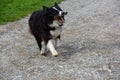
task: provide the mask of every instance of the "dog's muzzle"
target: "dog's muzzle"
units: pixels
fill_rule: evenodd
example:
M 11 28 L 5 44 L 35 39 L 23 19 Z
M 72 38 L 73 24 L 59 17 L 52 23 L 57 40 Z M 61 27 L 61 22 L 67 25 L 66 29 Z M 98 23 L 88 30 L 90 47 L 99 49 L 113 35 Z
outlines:
M 59 26 L 63 26 L 65 20 L 60 16 L 54 16 L 54 20 L 56 21 Z
M 63 24 L 59 24 L 60 27 L 64 25 Z

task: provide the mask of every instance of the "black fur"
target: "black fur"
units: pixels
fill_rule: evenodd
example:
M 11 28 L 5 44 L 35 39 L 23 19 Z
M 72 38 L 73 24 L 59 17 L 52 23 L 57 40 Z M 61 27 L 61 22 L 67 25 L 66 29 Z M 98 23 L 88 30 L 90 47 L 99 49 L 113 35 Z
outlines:
M 33 12 L 31 16 L 30 15 L 29 24 L 30 30 L 33 35 L 35 38 L 37 42 L 40 49 L 40 51 L 42 46 L 41 43 L 43 40 L 47 46 L 48 41 L 51 39 L 52 39 L 52 35 L 50 33 L 51 30 L 55 30 L 55 27 L 50 27 L 49 25 L 53 23 L 54 19 L 54 16 L 59 15 L 59 12 L 53 9 L 52 7 L 55 7 L 61 11 L 63 11 L 61 9 L 57 4 L 56 2 L 55 5 L 51 7 L 47 7 L 43 6 L 43 10 L 41 10 Z M 60 36 L 59 34 L 57 38 L 61 39 L 60 38 Z M 64 14 L 65 15 L 64 13 L 61 17 L 64 18 Z

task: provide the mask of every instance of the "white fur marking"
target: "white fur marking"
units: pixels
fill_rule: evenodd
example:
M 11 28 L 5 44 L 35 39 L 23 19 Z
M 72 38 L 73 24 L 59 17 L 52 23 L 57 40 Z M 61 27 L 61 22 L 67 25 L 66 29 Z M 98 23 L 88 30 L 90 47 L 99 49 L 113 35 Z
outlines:
M 53 23 L 48 26 L 52 27 L 58 27 L 59 25 L 57 21 L 53 21 Z
M 55 27 L 56 29 L 55 30 L 51 30 L 50 33 L 53 37 L 54 38 L 58 38 L 56 37 L 60 35 L 62 31 L 62 27 L 58 25 L 56 21 L 53 21 L 53 24 L 50 25 L 50 27 Z
M 56 7 L 53 7 L 53 9 L 58 11 L 60 16 L 62 15 L 63 11 L 58 10 Z
M 40 52 L 42 55 L 45 54 L 45 47 L 46 49 L 45 42 L 43 40 L 41 43 L 42 47 Z
M 49 49 L 53 56 L 57 56 L 58 54 L 54 47 L 53 42 L 52 44 L 52 40 L 49 40 L 47 46 L 48 50 Z
M 53 9 L 59 11 L 57 12 L 61 11 L 59 10 L 55 7 L 53 7 Z
M 57 27 L 59 28 L 55 28 L 57 29 L 53 31 L 50 31 L 50 33 L 53 37 L 54 39 L 58 37 L 61 33 L 62 32 L 62 28 L 61 27 Z
M 61 16 L 63 12 L 64 11 L 59 11 L 59 15 Z

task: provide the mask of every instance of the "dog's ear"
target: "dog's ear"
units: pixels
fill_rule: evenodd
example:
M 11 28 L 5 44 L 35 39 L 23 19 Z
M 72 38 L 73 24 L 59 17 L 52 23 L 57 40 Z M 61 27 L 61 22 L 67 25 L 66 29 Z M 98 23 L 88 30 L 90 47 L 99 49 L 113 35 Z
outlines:
M 55 2 L 54 6 L 58 6 L 59 5 Z
M 49 9 L 49 7 L 43 6 L 43 11 L 48 11 Z

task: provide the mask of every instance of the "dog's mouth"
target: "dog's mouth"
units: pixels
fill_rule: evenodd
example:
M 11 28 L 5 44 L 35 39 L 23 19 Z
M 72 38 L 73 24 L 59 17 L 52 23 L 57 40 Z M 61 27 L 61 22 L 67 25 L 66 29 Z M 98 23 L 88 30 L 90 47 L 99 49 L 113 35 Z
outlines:
M 63 26 L 63 24 L 59 24 L 59 26 Z

